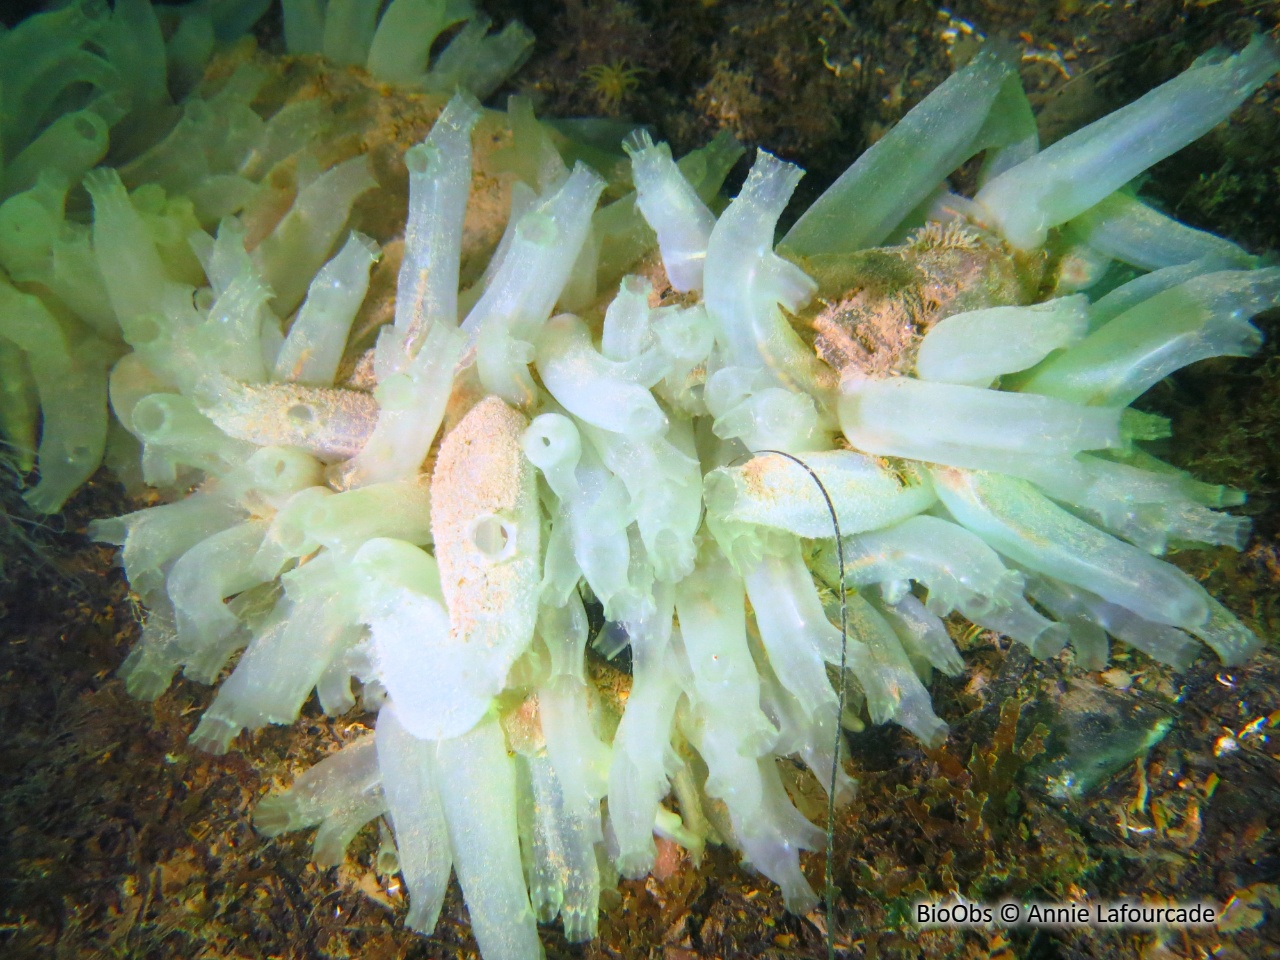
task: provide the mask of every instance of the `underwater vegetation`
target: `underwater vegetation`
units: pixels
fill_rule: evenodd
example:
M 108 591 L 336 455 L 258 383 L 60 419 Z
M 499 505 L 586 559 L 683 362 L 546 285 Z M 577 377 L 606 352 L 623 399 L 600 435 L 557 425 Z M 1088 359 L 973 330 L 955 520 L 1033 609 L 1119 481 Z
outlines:
M 813 811 L 855 803 L 841 730 L 894 721 L 932 751 L 945 775 L 903 805 L 930 831 L 958 821 L 1004 839 L 1014 773 L 1041 753 L 1041 733 L 1015 738 L 1019 703 L 1002 708 L 990 752 L 949 760 L 926 683 L 967 667 L 942 618 L 955 614 L 1049 659 L 1068 646 L 1077 668 L 1103 670 L 1115 641 L 1182 670 L 1207 646 L 1225 666 L 1247 661 L 1259 641 L 1193 578 L 1160 558 L 1171 546 L 1244 546 L 1240 491 L 1199 481 L 1146 451 L 1170 425 L 1130 405 L 1176 369 L 1206 357 L 1250 355 L 1262 341 L 1250 318 L 1280 301 L 1280 271 L 1228 241 L 1175 222 L 1129 186 L 1148 167 L 1216 126 L 1280 68 L 1274 44 L 1259 36 L 1236 54 L 1215 51 L 1132 104 L 1043 149 L 1015 70 L 997 53 L 983 49 L 874 145 L 775 242 L 800 169 L 760 150 L 732 202 L 718 192 L 741 149 L 724 137 L 680 159 L 642 131 L 623 141 L 630 169 L 601 162 L 601 149 L 541 125 L 519 99 L 502 115 L 478 105 L 522 58 L 528 35 L 469 19 L 428 67 L 428 53 L 457 8 L 398 0 L 377 20 L 367 4 L 284 5 L 285 60 L 244 47 L 212 57 L 223 19 L 262 4 L 201 7 L 167 27 L 146 2 L 72 5 L 87 25 L 74 36 L 46 13 L 1 38 L 63 36 L 51 67 L 75 78 L 57 109 L 97 116 L 110 135 L 84 153 L 37 145 L 60 124 L 49 104 L 5 142 L 7 198 L 0 206 L 0 302 L 11 444 L 39 455 L 33 507 L 53 512 L 107 455 L 123 479 L 165 501 L 92 526 L 93 536 L 114 544 L 145 613 L 143 636 L 120 670 L 131 694 L 154 701 L 178 674 L 220 687 L 191 738 L 195 749 L 227 753 L 242 731 L 295 722 L 314 689 L 324 713 L 376 712 L 372 727 L 257 806 L 253 822 L 267 836 L 315 826 L 314 860 L 335 867 L 366 823 L 389 821 L 379 869 L 403 876 L 410 928 L 431 934 L 456 874 L 484 957 L 539 957 L 538 922 L 560 921 L 570 942 L 596 936 L 601 896 L 621 877 L 645 878 L 676 845 L 698 860 L 709 844 L 730 847 L 802 916 L 820 905 L 799 854 L 824 846 Z M 192 77 L 186 99 L 107 121 L 95 105 L 128 98 L 111 43 L 137 45 L 157 72 Z M 972 197 L 951 192 L 946 177 L 981 156 Z M 133 123 L 155 127 L 133 142 L 114 134 Z M 210 38 L 184 61 L 178 37 Z M 386 239 L 348 229 L 357 218 Z

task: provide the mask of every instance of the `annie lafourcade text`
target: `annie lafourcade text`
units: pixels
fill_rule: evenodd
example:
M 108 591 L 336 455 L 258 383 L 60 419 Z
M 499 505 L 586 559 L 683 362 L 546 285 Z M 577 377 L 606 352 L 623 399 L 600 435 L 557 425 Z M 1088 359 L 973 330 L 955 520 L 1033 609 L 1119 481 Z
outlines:
M 1110 903 L 1023 904 L 1010 902 L 994 905 L 962 902 L 943 904 L 920 902 L 915 905 L 913 915 L 918 926 L 1013 926 L 1023 924 L 1035 926 L 1161 927 L 1205 926 L 1215 924 L 1222 912 L 1217 906 L 1201 903 L 1164 905 L 1122 902 Z

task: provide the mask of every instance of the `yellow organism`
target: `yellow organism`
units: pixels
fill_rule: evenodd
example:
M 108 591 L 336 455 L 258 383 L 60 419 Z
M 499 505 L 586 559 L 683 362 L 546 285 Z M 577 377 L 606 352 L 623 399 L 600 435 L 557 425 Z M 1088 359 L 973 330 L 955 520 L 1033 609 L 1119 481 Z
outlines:
M 633 66 L 627 58 L 621 58 L 608 63 L 596 64 L 586 69 L 582 75 L 594 95 L 601 110 L 606 113 L 612 113 L 638 88 L 641 76 L 649 71 L 645 68 Z

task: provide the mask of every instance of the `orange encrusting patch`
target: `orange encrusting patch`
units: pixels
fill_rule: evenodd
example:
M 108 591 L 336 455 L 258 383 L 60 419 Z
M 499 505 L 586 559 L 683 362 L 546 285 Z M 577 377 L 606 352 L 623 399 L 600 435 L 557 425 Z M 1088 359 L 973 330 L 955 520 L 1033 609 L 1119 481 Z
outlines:
M 491 396 L 476 404 L 443 440 L 437 458 L 431 485 L 431 522 L 442 589 L 450 617 L 452 639 L 461 644 L 480 642 L 491 647 L 510 639 L 513 632 L 532 635 L 539 577 L 536 490 L 532 468 L 520 446 L 527 419 L 499 398 Z M 509 557 L 491 559 L 472 542 L 472 527 L 477 518 L 491 515 L 508 525 L 517 542 Z

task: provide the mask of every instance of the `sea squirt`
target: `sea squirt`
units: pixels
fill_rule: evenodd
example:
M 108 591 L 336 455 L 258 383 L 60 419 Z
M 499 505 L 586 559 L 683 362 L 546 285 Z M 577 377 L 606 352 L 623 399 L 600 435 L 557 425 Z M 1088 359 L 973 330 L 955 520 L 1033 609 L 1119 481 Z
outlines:
M 1223 240 L 1178 224 L 1125 190 L 1129 180 L 1222 120 L 1280 67 L 1274 45 L 1259 37 L 1237 55 L 1212 54 L 1131 105 L 1042 150 L 1015 72 L 993 52 L 981 51 L 851 167 L 775 246 L 775 228 L 802 171 L 760 150 L 740 193 L 716 216 L 713 197 L 735 152 L 721 140 L 682 165 L 644 134 L 627 139 L 636 192 L 598 211 L 603 177 L 547 148 L 533 177 L 510 190 L 510 217 L 486 267 L 464 266 L 476 129 L 492 120 L 466 92 L 444 104 L 426 141 L 406 154 L 410 197 L 393 307 L 372 348 L 350 351 L 377 245 L 343 229 L 350 209 L 375 183 L 360 157 L 303 176 L 272 227 L 262 210 L 280 198 L 167 212 L 201 220 L 186 261 L 169 255 L 115 172 L 90 175 L 95 221 L 86 243 L 120 332 L 110 392 L 118 420 L 141 445 L 141 477 L 187 498 L 96 524 L 95 536 L 120 545 L 126 573 L 149 609 L 146 630 L 121 671 L 131 692 L 154 699 L 178 670 L 209 682 L 239 653 L 192 741 L 222 753 L 242 730 L 294 721 L 313 689 L 325 711 L 376 710 L 376 727 L 261 803 L 255 821 L 267 835 L 318 824 L 316 859 L 335 864 L 359 827 L 385 814 L 392 822 L 414 930 L 432 931 L 454 870 L 486 960 L 540 956 L 536 924 L 560 918 L 571 941 L 594 937 L 602 887 L 653 869 L 658 835 L 698 852 L 707 841 L 729 843 L 801 913 L 819 903 L 799 861 L 823 836 L 788 796 L 778 759 L 793 756 L 842 801 L 853 787 L 838 763 L 845 687 L 874 723 L 897 722 L 931 747 L 948 735 L 925 686 L 931 672 L 965 669 L 941 619 L 954 611 L 1049 658 L 1070 643 L 1081 666 L 1105 665 L 1107 633 L 1181 669 L 1202 640 L 1227 665 L 1247 659 L 1259 641 L 1193 579 L 1159 557 L 1169 542 L 1242 545 L 1244 524 L 1219 512 L 1241 496 L 1194 480 L 1143 450 L 1167 425 L 1128 405 L 1170 371 L 1207 356 L 1249 354 L 1261 339 L 1248 318 L 1280 302 L 1280 273 Z M 3 280 L 4 336 L 26 354 L 32 378 L 96 376 L 35 298 Z M 286 3 L 289 43 L 397 72 L 393 33 L 368 29 L 365 49 L 348 49 Z M 603 698 L 588 676 L 586 599 L 604 614 L 600 651 L 632 649 L 626 705 Z M 252 129 L 241 172 L 288 138 L 291 105 Z M 986 157 L 974 197 L 952 195 L 943 179 L 978 153 Z M 1099 269 L 1078 277 L 1059 269 L 1069 243 L 1089 249 Z M 256 78 L 237 71 L 224 98 L 249 111 Z M 165 169 L 178 129 L 133 166 Z M 59 429 L 60 406 L 42 385 L 46 433 Z M 846 637 L 832 602 L 844 578 Z M 191 101 L 188 128 L 208 119 Z

